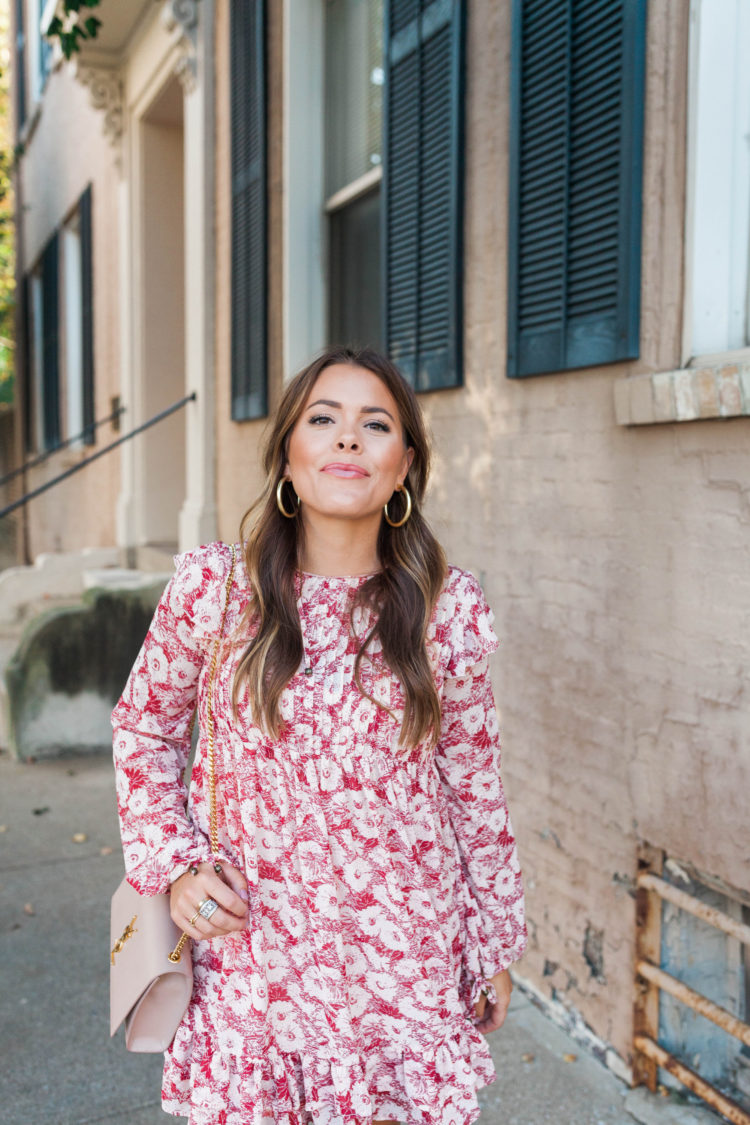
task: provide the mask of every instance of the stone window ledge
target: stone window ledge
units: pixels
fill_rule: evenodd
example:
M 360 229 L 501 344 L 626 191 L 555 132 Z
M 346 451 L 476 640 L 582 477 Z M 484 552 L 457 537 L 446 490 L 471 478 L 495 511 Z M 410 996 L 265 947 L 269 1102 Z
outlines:
M 729 362 L 722 364 L 632 376 L 615 382 L 614 391 L 616 423 L 625 426 L 692 421 L 705 419 L 750 416 L 750 362 Z

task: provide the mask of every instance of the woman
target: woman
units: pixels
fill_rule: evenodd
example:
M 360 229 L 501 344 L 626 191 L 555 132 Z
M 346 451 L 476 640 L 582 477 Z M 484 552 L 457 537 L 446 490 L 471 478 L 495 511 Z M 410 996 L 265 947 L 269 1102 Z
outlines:
M 265 444 L 266 490 L 242 520 L 233 585 L 226 602 L 225 637 L 213 687 L 220 855 L 211 855 L 205 757 L 206 691 L 212 647 L 220 631 L 233 549 L 219 541 L 176 556 L 176 567 L 113 716 L 119 808 L 128 879 L 142 895 L 171 890 L 171 916 L 193 938 L 194 996 L 165 1058 L 163 1106 L 197 1125 L 418 1122 L 463 1125 L 479 1115 L 475 1091 L 495 1078 L 484 1034 L 502 1024 L 512 991 L 508 968 L 527 944 L 517 852 L 499 775 L 498 730 L 487 659 L 498 643 L 481 589 L 471 573 L 448 565 L 421 512 L 429 470 L 428 440 L 416 395 L 390 362 L 371 349 L 330 348 L 290 381 Z M 182 782 L 196 704 L 201 732 L 188 795 Z

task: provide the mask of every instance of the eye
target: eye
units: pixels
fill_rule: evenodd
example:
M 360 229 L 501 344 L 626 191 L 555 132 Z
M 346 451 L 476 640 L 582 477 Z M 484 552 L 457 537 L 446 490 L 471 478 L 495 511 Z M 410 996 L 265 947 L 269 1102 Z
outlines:
M 373 427 L 382 432 L 390 433 L 390 426 L 383 422 L 378 420 L 374 420 L 374 421 L 367 423 L 368 427 Z
M 333 419 L 326 415 L 315 415 L 308 419 L 309 424 L 316 425 L 324 422 L 333 421 Z

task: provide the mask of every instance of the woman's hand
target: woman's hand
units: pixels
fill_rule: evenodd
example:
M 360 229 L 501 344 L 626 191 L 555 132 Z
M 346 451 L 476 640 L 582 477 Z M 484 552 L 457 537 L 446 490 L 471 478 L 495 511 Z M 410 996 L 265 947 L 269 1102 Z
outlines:
M 481 994 L 475 1006 L 475 1014 L 479 1020 L 475 1027 L 484 1035 L 502 1026 L 506 1016 L 513 986 L 509 971 L 505 970 L 490 979 L 497 996 L 497 1003 L 488 1005 L 486 994 Z
M 203 940 L 246 929 L 249 917 L 247 882 L 245 875 L 238 869 L 226 863 L 221 863 L 221 874 L 217 873 L 212 862 L 205 862 L 197 865 L 198 874 L 193 874 L 189 871 L 178 877 L 171 885 L 170 900 L 170 914 L 177 926 L 195 940 Z M 211 899 L 220 906 L 207 920 L 200 915 L 191 923 L 198 910 L 199 904 L 205 899 Z

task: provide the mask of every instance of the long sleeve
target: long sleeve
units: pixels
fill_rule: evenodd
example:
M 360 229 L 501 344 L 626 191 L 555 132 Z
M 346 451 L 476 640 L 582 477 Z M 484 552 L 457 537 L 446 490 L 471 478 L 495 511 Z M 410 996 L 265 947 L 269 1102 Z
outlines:
M 441 734 L 435 759 L 457 845 L 468 903 L 466 925 L 472 947 L 466 951 L 467 966 L 471 976 L 473 1001 L 491 978 L 520 957 L 527 943 L 522 882 L 517 849 L 500 774 L 500 745 L 497 714 L 489 669 L 489 655 L 499 644 L 492 628 L 493 615 L 475 578 L 466 573 L 456 596 L 455 615 L 452 622 L 453 644 L 443 685 Z M 489 988 L 490 998 L 495 1000 L 494 989 Z
M 187 791 L 183 776 L 191 745 L 192 718 L 197 702 L 199 676 L 207 653 L 199 624 L 210 616 L 208 591 L 217 588 L 207 548 L 198 548 L 175 557 L 176 570 L 160 600 L 121 697 L 112 712 L 113 746 L 119 819 L 128 881 L 140 894 L 151 895 L 166 891 L 173 877 L 192 863 L 210 859 L 210 845 L 207 837 L 194 826 L 186 813 Z

